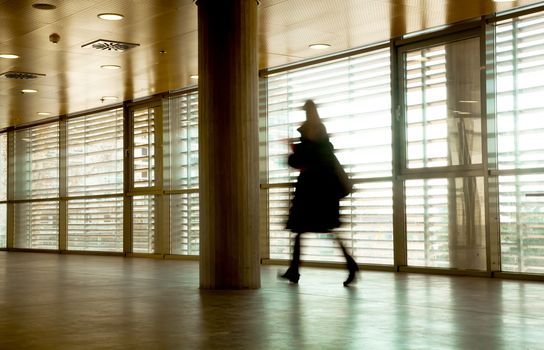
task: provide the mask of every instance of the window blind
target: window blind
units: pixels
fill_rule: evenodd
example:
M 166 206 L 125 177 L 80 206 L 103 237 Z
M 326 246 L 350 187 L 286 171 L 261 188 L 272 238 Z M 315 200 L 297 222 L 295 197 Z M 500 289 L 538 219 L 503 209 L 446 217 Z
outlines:
M 265 135 L 266 143 L 261 162 L 266 165 L 265 184 L 295 183 L 298 172 L 288 167 L 287 162 L 291 141 L 300 136 L 296 130 L 305 119 L 305 113 L 301 109 L 305 100 L 312 99 L 316 102 L 321 119 L 326 126 L 338 158 L 352 178 L 363 182 L 355 187 L 355 193 L 341 202 L 344 226 L 338 230 L 354 254 L 358 262 L 389 264 L 393 263 L 392 226 L 392 182 L 373 182 L 373 178 L 392 176 L 390 56 L 388 48 L 368 52 L 333 61 L 271 75 L 266 80 L 266 113 L 261 113 L 263 129 L 260 134 Z M 284 227 L 288 215 L 292 190 L 288 186 L 265 189 L 269 204 L 268 219 L 270 259 L 288 259 L 291 253 L 290 234 Z M 307 233 L 303 242 L 302 259 L 324 261 L 343 261 L 343 257 L 331 234 Z
M 7 136 L 7 132 L 3 132 L 5 133 L 0 133 L 0 201 L 7 201 L 7 173 L 8 163 Z M 0 203 L 0 248 L 5 248 L 7 245 L 7 203 Z
M 15 131 L 15 174 L 14 178 L 15 186 L 14 191 L 15 199 L 26 199 L 57 198 L 59 195 L 59 126 L 58 122 L 54 122 Z
M 155 186 L 155 121 L 154 108 L 143 108 L 134 111 L 133 120 L 133 150 L 134 154 L 133 161 L 133 186 L 136 188 L 146 188 Z
M 170 230 L 171 234 L 170 241 L 171 253 L 179 255 L 199 255 L 199 196 L 197 191 L 199 178 L 198 145 L 198 92 L 194 91 L 170 98 L 166 101 L 164 109 L 168 111 L 165 132 L 168 145 L 165 149 L 165 187 L 177 193 L 170 193 Z
M 77 196 L 111 194 L 122 194 L 123 190 L 123 109 L 115 109 L 70 119 L 67 122 L 67 169 L 68 185 L 67 190 L 69 196 Z
M 150 195 L 145 195 L 143 196 L 133 196 L 132 215 L 132 223 L 133 245 L 132 250 L 136 253 L 155 253 L 155 204 L 154 196 Z
M 36 202 L 20 203 L 14 204 L 14 220 L 15 224 L 14 247 L 17 248 L 40 249 L 50 249 L 55 250 L 59 248 L 58 244 L 59 220 L 59 208 L 58 201 L 38 201 Z
M 101 198 L 69 200 L 67 209 L 68 221 L 68 233 L 67 246 L 68 250 L 88 251 L 119 252 L 123 251 L 123 197 L 112 197 L 110 198 Z
M 544 16 L 541 12 L 511 19 L 497 23 L 495 29 L 496 103 L 497 155 L 499 174 L 503 174 L 503 169 L 515 172 L 499 176 L 499 199 L 502 270 L 513 272 L 544 273 L 544 200 L 543 173 L 538 168 L 544 167 L 544 120 L 542 116 L 544 112 L 544 46 Z M 531 172 L 523 174 L 517 172 L 522 169 Z

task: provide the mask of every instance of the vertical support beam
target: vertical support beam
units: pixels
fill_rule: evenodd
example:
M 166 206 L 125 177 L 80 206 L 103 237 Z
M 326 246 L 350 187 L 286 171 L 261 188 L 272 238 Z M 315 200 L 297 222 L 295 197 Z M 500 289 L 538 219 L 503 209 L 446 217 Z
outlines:
M 260 287 L 259 242 L 258 102 L 258 85 L 257 46 L 257 2 L 253 0 L 236 0 L 224 1 L 198 0 L 199 91 L 200 233 L 200 288 L 205 289 L 251 289 Z
M 132 185 L 132 167 L 131 163 L 132 157 L 130 156 L 133 151 L 132 144 L 132 114 L 126 102 L 123 107 L 124 123 L 124 161 L 123 166 L 124 170 L 123 172 L 124 176 L 123 219 L 123 252 L 126 256 L 127 253 L 132 253 L 132 197 L 128 195 Z
M 407 238 L 406 231 L 405 202 L 404 181 L 401 176 L 402 172 L 406 165 L 405 152 L 406 145 L 405 141 L 404 122 L 404 92 L 400 89 L 404 89 L 404 61 L 403 52 L 399 52 L 393 39 L 390 46 L 391 68 L 391 86 L 392 90 L 391 97 L 392 132 L 393 162 L 393 228 L 394 264 L 397 271 L 402 267 L 407 266 Z

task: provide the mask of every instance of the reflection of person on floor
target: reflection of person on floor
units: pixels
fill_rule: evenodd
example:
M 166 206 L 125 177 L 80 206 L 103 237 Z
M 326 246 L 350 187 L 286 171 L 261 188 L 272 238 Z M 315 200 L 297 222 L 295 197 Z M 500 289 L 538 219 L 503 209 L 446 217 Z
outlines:
M 292 260 L 289 268 L 281 277 L 286 279 L 293 283 L 297 283 L 299 279 L 300 249 L 301 234 L 307 232 L 314 232 L 327 233 L 340 226 L 339 213 L 339 200 L 347 194 L 342 188 L 336 169 L 337 161 L 333 152 L 333 146 L 329 141 L 327 130 L 320 120 L 315 103 L 311 100 L 307 100 L 303 108 L 306 112 L 306 121 L 297 129 L 301 135 L 300 142 L 292 145 L 293 153 L 289 155 L 288 162 L 290 166 L 300 170 L 286 228 L 296 233 Z M 343 286 L 346 286 L 354 280 L 358 267 L 355 261 L 347 252 L 338 236 L 336 239 L 343 251 L 347 264 L 349 275 Z

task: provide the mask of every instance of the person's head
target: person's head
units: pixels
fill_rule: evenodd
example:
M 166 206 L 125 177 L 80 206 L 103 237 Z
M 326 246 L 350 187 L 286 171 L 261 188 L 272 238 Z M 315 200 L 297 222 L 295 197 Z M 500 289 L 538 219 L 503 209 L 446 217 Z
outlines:
M 306 121 L 297 129 L 300 133 L 302 138 L 305 138 L 312 141 L 321 141 L 328 140 L 327 131 L 325 125 L 321 121 L 318 113 L 317 108 L 313 100 L 307 100 L 304 105 L 302 109 L 306 111 Z

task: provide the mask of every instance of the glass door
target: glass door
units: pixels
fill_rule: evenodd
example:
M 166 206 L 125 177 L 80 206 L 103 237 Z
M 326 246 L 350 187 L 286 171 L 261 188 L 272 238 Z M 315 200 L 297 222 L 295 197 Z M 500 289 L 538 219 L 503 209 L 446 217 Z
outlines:
M 131 249 L 132 253 L 143 253 L 148 254 L 161 253 L 161 238 L 156 235 L 157 225 L 157 204 L 162 198 L 162 108 L 160 102 L 141 105 L 137 105 L 129 108 L 130 124 L 129 151 L 129 191 L 131 214 L 131 223 L 130 228 L 132 245 Z
M 464 34 L 399 47 L 400 106 L 401 116 L 398 127 L 401 132 L 399 177 L 402 181 L 405 222 L 407 265 L 415 267 L 486 270 L 485 182 L 483 156 L 480 75 L 480 39 L 477 32 Z

